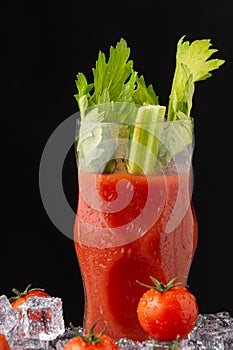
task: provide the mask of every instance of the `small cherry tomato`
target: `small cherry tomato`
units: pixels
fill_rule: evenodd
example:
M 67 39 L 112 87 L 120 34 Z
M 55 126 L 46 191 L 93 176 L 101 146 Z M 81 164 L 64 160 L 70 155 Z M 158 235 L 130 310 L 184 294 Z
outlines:
M 198 316 L 198 307 L 194 295 L 179 283 L 174 284 L 175 278 L 170 281 L 167 285 L 161 283 L 154 278 L 150 277 L 154 284 L 154 286 L 149 286 L 136 281 L 140 284 L 149 288 L 149 290 L 143 294 L 138 304 L 137 311 L 138 319 L 141 326 L 147 334 L 156 340 L 161 341 L 173 341 L 177 339 L 181 339 L 187 335 L 194 327 Z
M 98 321 L 91 327 L 89 334 L 87 335 L 82 336 L 80 335 L 73 338 L 65 344 L 63 350 L 79 350 L 84 349 L 93 350 L 97 349 L 102 350 L 119 350 L 119 349 L 118 345 L 114 342 L 112 338 L 104 334 L 107 328 L 107 324 L 106 322 L 106 327 L 104 329 L 101 333 L 97 334 L 94 333 L 94 329 Z

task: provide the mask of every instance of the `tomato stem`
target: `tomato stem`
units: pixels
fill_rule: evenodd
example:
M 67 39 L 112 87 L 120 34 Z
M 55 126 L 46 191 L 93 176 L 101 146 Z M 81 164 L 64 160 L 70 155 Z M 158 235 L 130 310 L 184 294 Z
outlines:
M 173 347 L 169 347 L 168 350 L 178 350 L 178 339 L 177 339 L 172 346 Z
M 15 296 L 9 298 L 10 303 L 11 302 L 16 300 L 23 296 L 25 296 L 29 293 L 33 291 L 44 291 L 44 289 L 38 288 L 34 288 L 30 289 L 31 285 L 30 283 L 23 292 L 18 291 L 15 287 L 14 289 L 13 287 L 12 292 L 16 294 Z
M 149 285 L 142 283 L 137 280 L 135 281 L 139 284 L 150 289 L 152 289 L 157 290 L 157 291 L 162 293 L 167 291 L 175 286 L 179 285 L 183 285 L 182 284 L 181 282 L 174 283 L 177 278 L 178 280 L 178 277 L 175 277 L 172 279 L 166 284 L 165 284 L 162 282 L 160 282 L 155 278 L 151 276 L 150 277 L 150 278 L 154 284 L 155 285 Z
M 90 329 L 89 334 L 85 336 L 79 335 L 75 328 L 70 322 L 70 326 L 77 334 L 82 340 L 88 343 L 97 343 L 101 341 L 101 337 L 105 332 L 107 330 L 108 324 L 106 320 L 105 322 L 105 326 L 103 330 L 97 335 L 94 333 L 94 329 L 99 321 L 99 319 L 97 319 L 97 320 L 92 326 Z

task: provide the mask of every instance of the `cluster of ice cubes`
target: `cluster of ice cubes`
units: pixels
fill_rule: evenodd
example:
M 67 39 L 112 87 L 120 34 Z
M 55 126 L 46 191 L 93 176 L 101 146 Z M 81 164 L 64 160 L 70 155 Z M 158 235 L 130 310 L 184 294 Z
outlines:
M 15 350 L 34 349 L 49 349 L 51 341 L 54 341 L 57 337 L 65 332 L 65 327 L 63 315 L 62 300 L 56 297 L 31 297 L 24 303 L 20 305 L 17 312 L 13 309 L 8 299 L 4 294 L 0 298 L 0 334 L 4 334 L 9 343 L 11 349 Z
M 0 333 L 5 335 L 9 343 L 11 350 L 31 350 L 29 349 L 63 350 L 65 344 L 72 338 L 78 334 L 83 335 L 86 331 L 80 326 L 74 330 L 65 326 L 63 315 L 62 300 L 56 297 L 32 297 L 19 307 L 18 313 L 13 309 L 7 297 L 3 294 L 0 298 Z M 220 312 L 215 314 L 200 314 L 193 330 L 183 339 L 175 343 L 161 343 L 151 339 L 143 342 L 137 342 L 124 338 L 116 342 L 120 350 L 163 350 L 167 349 L 188 350 L 233 350 L 233 319 L 228 312 Z
M 225 311 L 214 314 L 200 314 L 198 317 L 197 322 L 195 326 L 188 336 L 177 342 L 169 343 L 165 343 L 157 342 L 154 340 L 150 340 L 142 342 L 136 342 L 125 339 L 121 339 L 117 342 L 121 350 L 171 350 L 215 350 L 233 350 L 233 319 L 229 313 Z

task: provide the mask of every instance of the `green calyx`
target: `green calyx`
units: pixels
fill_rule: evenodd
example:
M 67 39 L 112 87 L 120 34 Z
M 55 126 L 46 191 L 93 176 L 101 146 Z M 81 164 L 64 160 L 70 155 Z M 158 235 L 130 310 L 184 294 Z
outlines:
M 165 284 L 162 282 L 160 282 L 155 278 L 151 276 L 150 277 L 150 278 L 154 284 L 155 285 L 149 285 L 142 283 L 138 281 L 135 281 L 139 284 L 150 289 L 153 289 L 157 291 L 162 293 L 167 291 L 174 287 L 175 286 L 182 285 L 182 283 L 180 282 L 174 283 L 178 278 L 179 277 L 175 277 L 172 279 L 166 284 Z
M 9 299 L 10 302 L 12 302 L 19 299 L 20 298 L 27 295 L 28 294 L 33 291 L 44 291 L 44 289 L 38 288 L 34 288 L 30 289 L 31 285 L 30 283 L 23 292 L 18 291 L 15 287 L 14 289 L 13 287 L 12 292 L 16 294 L 16 295 L 10 298 Z
M 84 341 L 88 343 L 97 343 L 101 341 L 101 338 L 103 334 L 104 334 L 108 327 L 108 324 L 106 320 L 105 322 L 105 326 L 103 330 L 97 335 L 94 332 L 94 330 L 96 326 L 99 321 L 99 318 L 93 325 L 90 330 L 88 335 L 84 336 L 80 335 L 77 331 L 77 335 Z M 76 330 L 74 326 L 70 322 L 70 326 L 76 333 Z

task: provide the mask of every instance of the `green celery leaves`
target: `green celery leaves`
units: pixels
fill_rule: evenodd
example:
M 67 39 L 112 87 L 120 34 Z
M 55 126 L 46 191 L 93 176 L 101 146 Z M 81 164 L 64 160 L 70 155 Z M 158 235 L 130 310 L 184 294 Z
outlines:
M 176 65 L 168 107 L 168 120 L 185 119 L 190 116 L 194 91 L 194 83 L 198 81 L 204 80 L 212 76 L 211 71 L 219 68 L 225 61 L 220 59 L 208 59 L 219 50 L 213 49 L 209 49 L 212 45 L 208 39 L 197 40 L 192 42 L 191 44 L 187 41 L 183 42 L 184 36 L 178 41 L 177 47 L 176 60 Z
M 92 84 L 88 84 L 86 77 L 83 73 L 78 73 L 76 83 L 78 94 L 75 95 L 80 111 L 83 111 L 87 108 L 96 105 L 114 102 L 121 102 L 132 103 L 141 105 L 150 104 L 158 105 L 158 99 L 151 84 L 147 87 L 143 76 L 138 77 L 137 73 L 133 68 L 133 61 L 129 59 L 130 53 L 130 49 L 127 45 L 126 41 L 122 38 L 116 45 L 116 47 L 111 46 L 109 52 L 109 58 L 107 62 L 106 55 L 100 51 L 98 57 L 95 68 L 93 68 L 93 78 L 94 82 Z
M 211 71 L 218 69 L 226 61 L 219 59 L 209 59 L 218 50 L 211 48 L 212 44 L 209 39 L 197 40 L 190 43 L 184 40 L 184 36 L 177 42 L 176 64 L 166 117 L 166 107 L 159 105 L 159 100 L 152 85 L 147 86 L 144 77 L 138 75 L 133 66 L 134 62 L 130 58 L 130 48 L 122 37 L 115 47 L 111 46 L 109 50 L 109 58 L 100 50 L 95 66 L 92 70 L 93 76 L 93 82 L 89 83 L 83 73 L 78 73 L 76 82 L 77 92 L 75 96 L 78 104 L 81 116 L 81 121 L 88 124 L 81 124 L 76 150 L 83 159 L 87 171 L 98 172 L 114 172 L 120 161 L 124 163 L 125 168 L 129 173 L 138 174 L 155 174 L 157 168 L 166 168 L 170 161 L 188 145 L 193 142 L 193 121 L 191 117 L 191 112 L 195 87 L 195 83 L 211 77 Z M 105 126 L 107 122 L 118 123 L 118 130 L 113 130 L 113 126 Z M 123 145 L 127 147 L 127 152 L 122 151 Z

